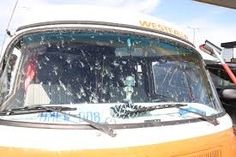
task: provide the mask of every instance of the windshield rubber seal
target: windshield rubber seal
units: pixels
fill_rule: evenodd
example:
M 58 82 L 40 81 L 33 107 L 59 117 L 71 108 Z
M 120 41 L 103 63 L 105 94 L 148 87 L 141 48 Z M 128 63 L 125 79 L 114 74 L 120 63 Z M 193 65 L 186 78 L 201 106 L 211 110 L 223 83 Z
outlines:
M 139 26 L 132 25 L 126 24 L 116 23 L 100 21 L 82 21 L 71 20 L 67 21 L 54 21 L 42 22 L 31 24 L 30 24 L 23 26 L 19 27 L 15 32 L 20 31 L 24 29 L 32 28 L 36 27 L 54 25 L 72 24 L 89 24 L 105 26 L 112 26 L 124 28 L 138 29 L 139 30 L 152 32 L 168 36 L 172 37 L 185 42 L 189 44 L 194 47 L 196 47 L 191 42 L 187 40 L 172 34 L 165 32 L 161 32 L 163 31 L 156 30 L 149 28 L 147 28 Z
M 17 121 L 1 119 L 0 117 L 0 125 L 7 126 L 19 127 L 34 128 L 54 129 L 64 129 L 68 130 L 73 129 L 83 129 L 87 130 L 90 129 L 94 129 L 88 124 L 68 124 L 48 123 L 31 122 Z M 205 122 L 200 118 L 202 117 L 196 117 L 198 118 L 185 119 L 181 120 L 163 121 L 148 120 L 147 122 L 139 123 L 118 124 L 105 124 L 108 126 L 112 128 L 113 129 L 125 129 L 142 128 L 153 127 L 166 126 L 170 126 L 184 124 L 190 123 Z M 226 114 L 225 110 L 224 112 L 218 113 L 214 115 L 209 116 L 207 117 L 214 118 L 219 118 L 224 116 Z

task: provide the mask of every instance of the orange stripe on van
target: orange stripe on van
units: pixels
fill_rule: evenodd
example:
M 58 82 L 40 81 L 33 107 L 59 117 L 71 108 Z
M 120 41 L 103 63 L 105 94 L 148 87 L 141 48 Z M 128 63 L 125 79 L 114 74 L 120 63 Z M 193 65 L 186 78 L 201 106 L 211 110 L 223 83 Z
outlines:
M 228 129 L 228 130 L 218 133 L 206 136 L 184 140 L 165 143 L 161 144 L 141 146 L 135 147 L 131 147 L 112 149 L 85 150 L 56 151 L 42 150 L 33 149 L 8 147 L 8 148 L 4 147 L 0 147 L 0 156 L 3 157 L 236 157 L 236 137 L 233 132 L 233 129 Z

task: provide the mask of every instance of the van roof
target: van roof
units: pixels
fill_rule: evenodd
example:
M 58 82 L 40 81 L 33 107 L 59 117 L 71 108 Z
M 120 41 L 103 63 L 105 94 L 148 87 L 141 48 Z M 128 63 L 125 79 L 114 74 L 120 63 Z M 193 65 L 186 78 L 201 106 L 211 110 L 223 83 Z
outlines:
M 54 6 L 46 6 L 34 8 L 22 8 L 16 12 L 10 28 L 9 28 L 11 32 L 15 32 L 19 30 L 33 26 L 39 26 L 40 23 L 42 26 L 46 24 L 59 24 L 63 22 L 65 23 L 82 22 L 95 22 L 99 23 L 103 22 L 123 25 L 127 25 L 141 27 L 150 29 L 171 35 L 182 39 L 188 41 L 187 35 L 185 34 L 176 26 L 167 22 L 152 16 L 132 11 L 115 9 L 116 8 L 105 7 L 101 7 L 81 5 L 58 5 Z

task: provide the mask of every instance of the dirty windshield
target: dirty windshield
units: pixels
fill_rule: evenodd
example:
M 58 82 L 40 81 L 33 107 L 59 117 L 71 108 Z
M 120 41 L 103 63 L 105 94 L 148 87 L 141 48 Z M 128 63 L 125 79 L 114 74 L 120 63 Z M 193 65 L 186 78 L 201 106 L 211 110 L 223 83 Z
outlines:
M 12 87 L 6 93 L 7 102 L 6 108 L 14 108 L 32 105 L 60 105 L 64 104 L 71 105 L 85 105 L 94 104 L 93 107 L 102 104 L 112 104 L 116 105 L 120 103 L 131 102 L 134 104 L 140 103 L 145 104 L 170 103 L 196 103 L 205 105 L 216 110 L 220 108 L 213 92 L 202 63 L 198 53 L 193 49 L 181 43 L 168 39 L 143 34 L 131 33 L 125 33 L 94 30 L 85 30 L 81 31 L 71 30 L 63 30 L 57 31 L 40 32 L 29 34 L 22 37 L 16 47 L 19 59 L 15 76 L 15 81 L 11 81 Z

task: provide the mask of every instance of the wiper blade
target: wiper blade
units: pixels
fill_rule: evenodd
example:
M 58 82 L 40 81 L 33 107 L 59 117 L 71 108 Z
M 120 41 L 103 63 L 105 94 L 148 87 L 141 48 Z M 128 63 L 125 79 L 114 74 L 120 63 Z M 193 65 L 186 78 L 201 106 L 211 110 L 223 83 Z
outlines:
M 64 111 L 73 111 L 78 109 L 76 108 L 74 108 L 62 106 L 47 106 L 38 105 L 34 106 L 29 106 L 21 108 L 17 108 L 9 110 L 2 111 L 0 112 L 0 116 L 15 115 L 28 114 L 44 112 L 56 112 L 60 113 L 64 115 L 68 115 L 68 116 L 80 119 L 84 121 L 90 125 L 91 127 L 101 131 L 113 137 L 117 136 L 116 135 L 113 130 L 113 129 L 104 124 L 99 123 L 95 122 L 92 121 L 84 118 L 77 115 L 69 114 L 71 113 L 67 113 Z
M 0 116 L 15 115 L 28 114 L 44 112 L 51 112 L 68 111 L 73 111 L 78 109 L 76 108 L 74 108 L 62 106 L 48 106 L 36 105 L 32 105 L 34 106 L 29 106 L 18 108 L 12 108 L 14 109 L 0 111 Z
M 145 114 L 154 110 L 170 108 L 177 108 L 185 106 L 188 106 L 185 104 L 169 104 L 159 105 L 147 106 L 143 106 L 131 104 L 126 104 L 124 105 L 117 105 L 113 107 L 109 108 L 111 109 L 111 113 L 113 117 L 121 118 L 125 118 L 141 116 L 144 114 Z
M 156 93 L 154 97 L 155 98 L 150 100 L 153 102 L 159 102 L 166 101 L 164 102 L 168 101 L 171 102 L 169 101 L 176 102 L 176 101 L 173 97 L 166 95 Z
M 201 117 L 198 118 L 205 121 L 206 121 L 214 125 L 215 126 L 219 124 L 219 123 L 216 118 L 207 116 L 203 113 L 198 111 L 197 109 L 191 108 L 179 108 L 180 110 L 181 111 L 181 110 L 186 112 L 195 114 Z M 183 113 L 180 112 L 180 114 L 184 115 L 183 114 L 185 113 L 181 112 Z

